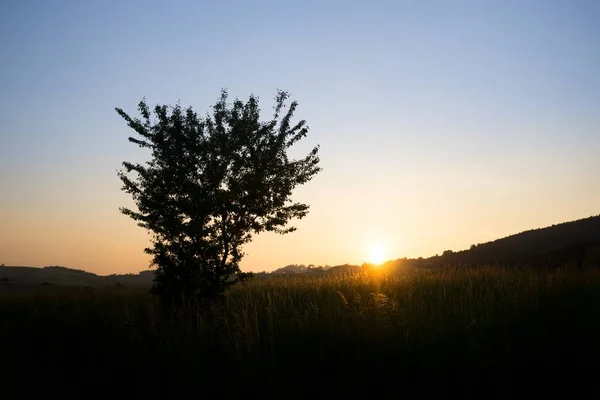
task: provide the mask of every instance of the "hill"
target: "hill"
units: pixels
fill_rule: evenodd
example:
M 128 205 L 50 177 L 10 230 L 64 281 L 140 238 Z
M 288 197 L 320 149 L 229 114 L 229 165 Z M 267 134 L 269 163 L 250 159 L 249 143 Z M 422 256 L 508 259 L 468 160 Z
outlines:
M 582 265 L 600 267 L 600 215 L 574 221 L 557 224 L 548 227 L 529 230 L 485 243 L 474 245 L 468 250 L 456 251 L 446 250 L 442 255 L 428 258 L 390 260 L 381 266 L 385 269 L 397 269 L 406 270 L 407 267 L 436 267 L 444 265 L 507 265 L 516 266 L 525 265 L 543 267 L 559 267 L 574 260 L 580 261 Z M 155 272 L 149 270 L 134 274 L 100 276 L 86 271 L 56 266 L 50 266 L 42 268 L 28 267 L 8 267 L 0 266 L 0 279 L 19 284 L 47 284 L 71 286 L 113 286 L 118 284 L 128 286 L 151 286 Z M 333 274 L 349 274 L 356 273 L 370 266 L 366 264 L 361 267 L 348 264 L 333 266 L 298 265 L 292 264 L 270 272 L 256 273 L 257 277 L 278 276 L 317 276 Z
M 318 276 L 334 274 L 351 274 L 359 272 L 361 270 L 360 266 L 347 264 L 332 266 L 327 265 L 323 266 L 319 266 L 311 265 L 307 266 L 300 264 L 291 264 L 268 273 L 261 273 L 261 275 L 272 275 L 276 276 L 281 275 L 287 276 L 291 275 Z
M 600 248 L 600 216 L 593 216 L 588 218 L 557 224 L 543 228 L 529 230 L 486 243 L 474 245 L 469 249 L 457 252 L 447 251 L 440 256 L 427 259 L 431 261 L 437 261 L 442 263 L 465 264 L 493 264 L 524 265 L 558 267 L 572 260 L 577 260 L 597 265 Z
M 30 285 L 49 284 L 53 285 L 76 286 L 114 286 L 118 284 L 128 286 L 151 286 L 154 274 L 154 271 L 143 271 L 137 274 L 116 274 L 105 276 L 100 276 L 86 271 L 68 268 L 60 266 L 48 266 L 43 268 L 16 266 L 0 266 L 0 279 L 10 283 Z

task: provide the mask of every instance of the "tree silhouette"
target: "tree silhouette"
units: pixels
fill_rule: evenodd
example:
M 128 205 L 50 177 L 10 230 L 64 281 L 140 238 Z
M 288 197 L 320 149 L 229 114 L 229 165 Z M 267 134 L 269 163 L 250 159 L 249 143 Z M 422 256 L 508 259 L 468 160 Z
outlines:
M 302 159 L 289 159 L 287 150 L 306 135 L 309 129 L 304 120 L 290 124 L 298 103 L 285 104 L 289 96 L 285 91 L 277 91 L 273 118 L 261 123 L 258 98 L 252 94 L 245 103 L 237 99 L 231 104 L 227 103 L 228 93 L 223 89 L 220 99 L 212 108 L 212 113 L 200 118 L 191 108 L 183 109 L 179 106 L 155 106 L 153 119 L 144 98 L 137 107 L 143 119 L 132 118 L 118 107 L 116 111 L 141 138 L 130 137 L 129 141 L 151 151 L 151 160 L 143 164 L 126 162 L 118 174 L 124 185 L 122 189 L 131 195 L 138 211 L 121 207 L 122 212 L 152 232 L 151 247 L 144 250 L 152 256 L 152 264 L 157 267 L 153 291 L 167 301 L 189 298 L 214 298 L 232 284 L 247 277 L 238 266 L 244 254 L 241 249 L 257 232 L 270 231 L 285 234 L 296 229 L 287 225 L 290 220 L 307 216 L 309 205 L 291 202 L 290 196 L 294 188 L 311 180 L 320 170 L 317 145 Z

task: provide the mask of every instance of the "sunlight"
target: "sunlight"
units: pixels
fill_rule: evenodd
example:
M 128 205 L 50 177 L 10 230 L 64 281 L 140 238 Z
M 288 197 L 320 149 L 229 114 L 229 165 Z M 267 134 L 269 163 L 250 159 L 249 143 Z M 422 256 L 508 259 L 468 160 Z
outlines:
M 386 262 L 386 251 L 384 246 L 380 243 L 376 243 L 371 246 L 369 254 L 369 263 L 371 263 L 377 265 L 382 264 L 385 260 Z

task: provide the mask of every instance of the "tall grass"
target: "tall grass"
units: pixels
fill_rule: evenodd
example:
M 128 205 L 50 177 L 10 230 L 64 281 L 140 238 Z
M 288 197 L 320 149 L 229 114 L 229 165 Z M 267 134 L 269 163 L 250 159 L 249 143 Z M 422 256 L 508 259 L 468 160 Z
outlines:
M 16 394 L 62 394 L 92 387 L 129 387 L 139 393 L 171 395 L 196 388 L 201 394 L 213 390 L 234 394 L 254 393 L 273 394 L 336 394 L 378 390 L 408 394 L 427 394 L 457 392 L 469 395 L 514 394 L 524 384 L 532 385 L 538 373 L 548 379 L 565 379 L 566 374 L 576 373 L 584 377 L 599 360 L 600 273 L 547 272 L 501 268 L 481 268 L 407 272 L 403 274 L 374 273 L 367 275 L 274 278 L 254 281 L 231 289 L 220 304 L 209 307 L 189 304 L 176 310 L 164 310 L 146 291 L 123 288 L 99 289 L 91 293 L 81 288 L 33 288 L 30 292 L 16 291 L 6 285 L 0 288 L 0 335 L 3 364 L 12 367 L 2 377 Z M 25 379 L 36 383 L 23 385 Z

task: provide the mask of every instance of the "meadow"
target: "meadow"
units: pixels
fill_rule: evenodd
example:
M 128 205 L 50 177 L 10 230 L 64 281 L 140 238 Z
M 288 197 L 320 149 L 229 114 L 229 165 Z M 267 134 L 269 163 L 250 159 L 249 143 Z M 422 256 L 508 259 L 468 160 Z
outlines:
M 600 358 L 600 272 L 546 271 L 509 268 L 484 267 L 468 269 L 445 268 L 391 273 L 376 271 L 361 274 L 315 277 L 285 277 L 257 279 L 231 289 L 216 305 L 189 304 L 174 310 L 165 310 L 145 289 L 122 287 L 88 289 L 50 286 L 23 287 L 7 284 L 0 286 L 0 349 L 2 391 L 13 397 L 83 397 L 103 391 L 114 394 L 135 393 L 137 397 L 171 397 L 191 393 L 200 397 L 257 395 L 290 397 L 354 395 L 416 397 L 460 395 L 468 397 L 499 398 L 509 396 L 556 394 L 563 389 L 573 394 L 596 389 L 595 375 Z

